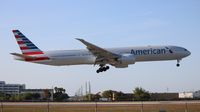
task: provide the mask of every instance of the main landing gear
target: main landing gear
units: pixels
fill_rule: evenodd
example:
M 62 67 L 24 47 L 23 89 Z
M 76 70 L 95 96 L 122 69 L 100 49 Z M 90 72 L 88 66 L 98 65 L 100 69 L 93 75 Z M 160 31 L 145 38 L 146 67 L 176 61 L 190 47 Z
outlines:
M 106 71 L 110 68 L 108 67 L 110 66 L 100 65 L 100 67 L 96 72 L 98 73 Z
M 180 65 L 180 60 L 177 60 L 177 62 L 176 66 L 179 67 Z

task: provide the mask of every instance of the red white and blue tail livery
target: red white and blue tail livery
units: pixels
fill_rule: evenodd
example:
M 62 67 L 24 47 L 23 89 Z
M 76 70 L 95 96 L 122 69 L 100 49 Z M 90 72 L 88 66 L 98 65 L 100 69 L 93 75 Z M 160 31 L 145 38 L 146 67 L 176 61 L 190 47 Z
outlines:
M 45 60 L 49 60 L 49 59 L 46 55 L 45 57 L 43 51 L 42 51 L 36 46 L 27 38 L 18 30 L 13 30 L 14 35 L 19 46 L 22 53 L 22 54 L 15 53 L 11 53 L 14 55 L 22 58 L 22 60 L 29 61 L 38 61 Z
M 27 55 L 31 55 L 44 54 L 40 49 L 36 46 L 27 38 L 18 30 L 13 30 L 14 35 L 21 50 L 23 54 Z
M 22 54 L 16 53 L 10 53 L 15 56 L 15 59 L 19 60 L 24 61 L 42 64 L 49 65 L 59 66 L 70 65 L 78 65 L 82 64 L 99 65 L 99 69 L 95 72 L 98 72 L 96 73 L 103 72 L 109 69 L 109 66 L 105 66 L 107 65 L 111 65 L 117 68 L 124 68 L 131 64 L 135 64 L 136 62 L 149 61 L 158 61 L 173 60 L 177 60 L 177 66 L 180 66 L 179 61 L 180 63 L 180 60 L 190 55 L 192 53 L 183 47 L 167 45 L 165 46 L 154 46 L 132 47 L 110 48 L 102 48 L 86 41 L 82 39 L 77 39 L 85 45 L 87 49 L 83 50 L 68 50 L 46 51 L 42 51 L 36 46 L 18 30 L 13 30 L 14 35 L 20 48 L 22 52 Z

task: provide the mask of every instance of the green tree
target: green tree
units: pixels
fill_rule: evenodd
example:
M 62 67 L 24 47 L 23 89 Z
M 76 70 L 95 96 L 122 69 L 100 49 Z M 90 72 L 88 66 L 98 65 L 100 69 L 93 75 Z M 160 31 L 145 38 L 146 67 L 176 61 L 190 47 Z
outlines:
M 32 99 L 37 100 L 39 100 L 41 96 L 39 93 L 33 93 L 32 95 Z
M 113 92 L 115 91 L 111 90 L 105 90 L 107 91 L 103 91 L 102 96 L 104 98 L 111 98 L 112 100 L 113 96 Z
M 5 94 L 1 92 L 0 93 L 0 100 L 4 100 L 5 98 L 4 99 L 5 95 Z
M 41 95 L 38 93 L 22 93 L 24 94 L 20 94 L 15 97 L 20 101 L 29 100 L 40 100 Z M 13 97 L 14 99 L 14 96 Z
M 69 97 L 67 93 L 65 93 L 65 89 L 64 88 L 60 88 L 56 87 L 53 89 L 55 90 L 54 97 L 54 101 L 66 101 Z
M 54 89 L 56 94 L 57 93 L 65 93 L 66 90 L 64 88 L 60 88 L 56 87 Z
M 114 101 L 122 101 L 127 100 L 124 93 L 120 91 L 108 90 L 107 90 L 103 92 L 102 95 L 103 98 L 108 98 Z
M 11 101 L 19 101 L 19 95 L 10 95 L 12 96 L 8 99 Z
M 69 98 L 68 94 L 64 93 L 54 93 L 54 101 L 65 101 Z
M 24 100 L 32 100 L 33 98 L 32 99 L 32 94 L 30 93 L 25 93 L 24 96 Z
M 115 90 L 114 95 L 114 99 L 117 101 L 121 101 L 125 100 L 124 96 L 125 94 L 124 93 L 120 91 L 121 92 L 116 92 Z
M 149 92 L 144 89 L 140 87 L 136 87 L 134 91 L 133 89 L 134 96 L 134 100 L 139 101 L 148 101 L 150 99 L 150 95 Z
M 103 92 L 102 95 L 103 98 L 108 98 L 114 101 L 118 101 L 122 100 L 123 94 L 124 96 L 124 93 L 112 90 L 107 90 Z
M 4 94 L 3 99 L 4 100 L 9 100 L 11 96 L 10 94 Z
M 23 94 L 19 94 L 18 96 L 18 100 L 21 101 L 27 100 L 25 99 L 26 95 L 24 92 Z
M 98 101 L 100 97 L 101 98 L 102 97 L 98 94 L 88 94 L 85 96 L 86 100 L 91 101 Z

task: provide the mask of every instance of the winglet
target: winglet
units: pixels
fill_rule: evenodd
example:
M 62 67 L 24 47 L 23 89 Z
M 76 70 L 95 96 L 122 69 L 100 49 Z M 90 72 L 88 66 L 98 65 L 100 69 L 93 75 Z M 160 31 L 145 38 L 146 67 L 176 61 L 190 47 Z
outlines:
M 86 41 L 84 39 L 76 38 L 75 39 L 80 41 L 82 42 Z
M 75 38 L 84 44 L 88 47 L 88 45 L 94 45 L 90 43 L 84 40 L 85 39 Z

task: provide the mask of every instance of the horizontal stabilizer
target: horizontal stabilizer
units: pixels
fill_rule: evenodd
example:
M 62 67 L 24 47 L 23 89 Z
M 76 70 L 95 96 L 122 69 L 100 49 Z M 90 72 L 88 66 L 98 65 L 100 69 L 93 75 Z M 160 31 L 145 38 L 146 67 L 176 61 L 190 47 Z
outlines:
M 16 53 L 9 53 L 15 56 L 20 57 L 26 59 L 36 59 L 37 57 L 27 55 Z

